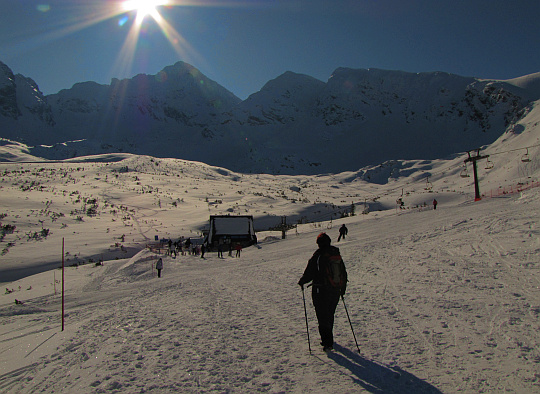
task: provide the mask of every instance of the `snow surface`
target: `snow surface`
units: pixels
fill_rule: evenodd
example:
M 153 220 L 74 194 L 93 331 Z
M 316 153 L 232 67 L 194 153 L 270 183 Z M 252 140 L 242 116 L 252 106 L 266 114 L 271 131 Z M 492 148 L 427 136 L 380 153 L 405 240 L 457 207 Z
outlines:
M 538 255 L 540 251 L 540 188 L 530 186 L 538 179 L 540 111 L 534 106 L 515 132 L 505 134 L 486 149 L 495 168 L 484 170 L 485 160 L 478 163 L 481 188 L 486 197 L 474 203 L 472 179 L 459 177 L 466 154 L 449 160 L 392 162 L 355 172 L 309 176 L 246 175 L 200 163 L 131 155 L 115 156 L 113 162 L 96 162 L 94 157 L 80 158 L 78 162 L 0 163 L 0 209 L 2 228 L 17 226 L 1 240 L 0 280 L 9 293 L 0 295 L 0 391 L 12 393 L 137 392 L 299 392 L 336 393 L 379 392 L 412 393 L 540 392 L 540 284 Z M 358 355 L 343 303 L 338 306 L 335 325 L 336 350 L 328 355 L 321 351 L 310 294 L 305 292 L 312 354 L 308 350 L 302 293 L 296 284 L 316 246 L 315 237 L 322 231 L 328 232 L 341 251 L 350 277 L 345 300 L 360 350 Z M 164 257 L 163 277 L 158 279 L 153 268 L 161 255 L 145 247 L 157 238 L 198 236 L 212 214 L 254 215 L 259 245 L 244 249 L 240 258 L 216 255 Z M 61 331 L 61 270 L 62 238 L 65 243 L 65 331 Z M 280 232 L 262 231 L 280 223 L 282 214 L 292 223 L 303 222 L 283 240 Z M 339 244 L 335 241 L 342 222 L 349 228 L 349 236 Z M 17 145 L 2 145 L 0 152 L 16 154 Z M 341 217 L 354 202 L 356 215 Z M 403 196 L 406 209 L 397 209 L 396 198 Z M 529 162 L 520 161 L 528 145 Z M 436 211 L 431 208 L 433 197 L 440 201 Z M 509 193 L 490 198 L 503 188 Z M 365 181 L 368 173 L 377 183 Z
M 513 79 L 507 80 L 506 82 L 521 88 L 527 91 L 531 97 L 535 100 L 540 100 L 540 72 L 524 76 Z

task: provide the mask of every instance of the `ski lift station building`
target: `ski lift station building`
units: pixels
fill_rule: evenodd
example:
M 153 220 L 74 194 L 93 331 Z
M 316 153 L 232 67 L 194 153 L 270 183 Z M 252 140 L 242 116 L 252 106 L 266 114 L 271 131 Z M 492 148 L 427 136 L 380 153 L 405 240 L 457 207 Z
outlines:
M 223 243 L 239 243 L 246 247 L 257 242 L 254 227 L 253 216 L 249 215 L 238 216 L 222 215 L 216 215 L 214 216 L 210 216 L 210 222 L 207 243 L 211 246 L 215 246 L 219 244 L 221 239 Z

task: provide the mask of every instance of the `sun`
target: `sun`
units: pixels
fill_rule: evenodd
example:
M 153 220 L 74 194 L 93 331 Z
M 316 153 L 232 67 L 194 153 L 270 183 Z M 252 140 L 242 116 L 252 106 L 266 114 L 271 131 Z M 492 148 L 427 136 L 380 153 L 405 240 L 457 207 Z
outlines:
M 137 19 L 141 20 L 148 16 L 154 16 L 158 13 L 156 7 L 163 5 L 165 5 L 169 2 L 165 0 L 127 0 L 122 3 L 124 9 L 127 11 L 136 11 L 137 15 Z

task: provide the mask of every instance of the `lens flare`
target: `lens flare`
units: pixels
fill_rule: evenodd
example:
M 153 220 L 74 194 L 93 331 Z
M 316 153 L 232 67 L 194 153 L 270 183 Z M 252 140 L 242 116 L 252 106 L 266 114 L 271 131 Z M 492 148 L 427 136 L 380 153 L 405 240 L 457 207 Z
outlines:
M 125 25 L 125 23 L 130 19 L 126 16 L 124 16 L 118 21 L 118 25 L 121 27 Z
M 50 11 L 51 8 L 49 4 L 41 4 L 36 7 L 38 11 L 45 13 L 46 12 Z
M 123 8 L 127 11 L 131 11 L 135 10 L 137 13 L 137 18 L 143 19 L 149 15 L 154 16 L 157 12 L 157 6 L 167 5 L 169 1 L 159 0 L 128 0 L 123 3 Z

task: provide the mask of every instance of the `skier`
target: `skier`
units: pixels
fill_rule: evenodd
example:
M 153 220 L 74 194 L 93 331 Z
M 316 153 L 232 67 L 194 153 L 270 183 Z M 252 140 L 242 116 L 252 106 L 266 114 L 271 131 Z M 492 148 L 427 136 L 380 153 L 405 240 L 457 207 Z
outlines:
M 434 199 L 433 202 L 433 209 L 435 210 L 437 209 L 437 205 L 438 203 L 436 199 Z
M 346 270 L 340 255 L 339 249 L 331 245 L 331 238 L 325 233 L 320 233 L 317 239 L 318 248 L 310 259 L 304 272 L 298 283 L 303 288 L 304 284 L 312 282 L 312 297 L 317 317 L 321 339 L 321 343 L 324 351 L 329 351 L 333 349 L 333 332 L 334 314 L 341 295 L 345 294 L 347 278 Z
M 345 239 L 345 237 L 348 233 L 348 230 L 344 223 L 340 228 L 339 231 L 339 236 L 337 241 L 338 243 L 341 239 L 341 238 Z
M 162 277 L 161 276 L 161 272 L 163 268 L 163 263 L 162 258 L 159 258 L 156 264 L 156 268 L 158 272 L 158 278 Z

